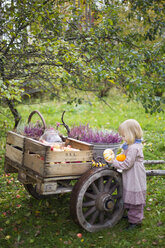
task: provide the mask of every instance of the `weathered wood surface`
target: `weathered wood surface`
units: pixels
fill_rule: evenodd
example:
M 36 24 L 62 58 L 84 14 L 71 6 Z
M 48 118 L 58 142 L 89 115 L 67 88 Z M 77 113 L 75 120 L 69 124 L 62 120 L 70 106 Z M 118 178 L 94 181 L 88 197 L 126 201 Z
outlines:
M 27 151 L 24 155 L 23 167 L 25 167 L 29 168 L 40 175 L 44 177 L 44 160 L 42 160 L 40 156 L 37 156 L 37 154 L 29 154 Z
M 23 156 L 23 152 L 20 150 L 16 148 L 11 145 L 6 144 L 6 157 L 7 157 L 11 160 L 15 162 L 16 162 L 21 165 L 22 163 Z
M 24 143 L 24 139 L 25 137 L 21 135 L 11 131 L 9 131 L 7 135 L 6 143 L 9 144 L 14 145 L 12 146 L 16 146 L 22 148 L 23 148 Z
M 144 164 L 165 164 L 165 160 L 144 160 Z
M 46 171 L 46 175 L 44 176 L 48 177 L 63 176 L 76 175 L 80 175 L 84 174 L 87 170 L 91 168 L 91 162 L 87 163 L 60 163 L 52 165 L 50 165 L 46 166 L 45 171 Z
M 18 180 L 24 184 L 31 184 L 36 183 L 36 179 L 35 181 L 31 176 L 29 176 L 26 174 L 28 173 L 23 170 L 19 170 L 18 173 Z
M 65 162 L 82 161 L 92 161 L 93 156 L 92 152 L 88 151 L 56 151 L 58 152 L 54 151 L 53 152 L 49 150 L 47 153 L 46 160 L 47 163 L 52 162 Z
M 48 148 L 50 148 L 50 146 L 48 146 L 36 140 L 29 138 L 25 138 L 25 143 L 24 152 L 34 153 L 42 156 L 45 156 L 45 154 Z
M 5 173 L 17 173 L 18 171 L 17 167 L 18 169 L 18 165 L 16 162 L 17 166 L 14 166 L 15 163 L 13 161 L 11 162 L 9 158 L 5 157 L 4 169 Z
M 91 150 L 93 149 L 93 145 L 86 142 L 81 141 L 73 139 L 74 138 L 67 138 L 66 141 L 66 145 L 71 145 L 71 147 L 76 148 L 82 150 Z
M 147 170 L 146 173 L 147 176 L 165 176 L 165 170 Z
M 165 170 L 161 170 L 157 169 L 159 170 L 146 170 L 146 175 L 149 176 L 165 176 Z M 165 160 L 145 160 L 144 163 L 145 165 L 160 164 L 165 164 Z
M 61 162 L 57 159 L 58 162 L 53 161 L 49 163 L 45 163 L 43 158 L 39 156 L 36 155 L 38 154 L 33 154 L 25 153 L 24 156 L 24 167 L 32 170 L 45 178 L 46 177 L 64 176 L 75 175 L 80 175 L 84 173 L 91 167 L 91 162 L 73 162 L 77 160 L 71 159 L 67 159 L 67 161 L 63 158 L 59 157 L 59 160 L 61 159 L 62 160 Z
M 4 167 L 4 171 L 7 173 L 12 173 L 17 172 L 17 168 L 15 167 L 22 166 L 23 156 L 24 137 L 24 136 L 21 135 L 11 131 L 10 130 L 7 134 L 6 143 L 5 160 Z M 17 166 L 14 165 L 16 164 Z

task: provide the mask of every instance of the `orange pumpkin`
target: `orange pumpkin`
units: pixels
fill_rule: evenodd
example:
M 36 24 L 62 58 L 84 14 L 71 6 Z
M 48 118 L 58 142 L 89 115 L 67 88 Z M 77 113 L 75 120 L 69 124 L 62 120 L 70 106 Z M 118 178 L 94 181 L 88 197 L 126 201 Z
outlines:
M 126 158 L 125 154 L 120 154 L 116 156 L 116 159 L 121 162 L 125 160 Z

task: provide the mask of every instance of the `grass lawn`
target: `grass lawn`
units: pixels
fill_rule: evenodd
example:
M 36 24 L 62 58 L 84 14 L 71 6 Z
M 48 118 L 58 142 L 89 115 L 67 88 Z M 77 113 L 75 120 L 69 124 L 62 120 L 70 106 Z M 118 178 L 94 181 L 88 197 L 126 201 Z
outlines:
M 145 218 L 140 229 L 129 232 L 125 231 L 127 224 L 127 220 L 123 219 L 115 226 L 112 228 L 102 230 L 96 233 L 90 233 L 75 224 L 71 218 L 69 210 L 70 200 L 70 193 L 57 195 L 40 201 L 32 198 L 25 190 L 23 186 L 17 179 L 17 174 L 4 174 L 4 168 L 5 137 L 7 131 L 12 129 L 13 123 L 12 118 L 6 118 L 4 115 L 0 114 L 1 147 L 0 152 L 0 248 L 63 248 L 68 247 L 73 248 L 88 247 L 105 248 L 114 248 L 119 247 L 132 248 L 143 247 L 147 248 L 156 247 L 164 247 L 165 241 L 165 184 L 164 177 L 147 177 L 147 203 L 145 209 Z M 141 125 L 144 132 L 144 151 L 145 159 L 154 160 L 165 159 L 165 119 L 163 113 L 150 115 L 145 113 L 141 105 L 134 102 L 127 102 L 125 97 L 117 92 L 113 91 L 109 96 L 107 101 L 110 107 L 99 101 L 93 97 L 86 98 L 83 104 L 79 105 L 73 104 L 70 105 L 65 102 L 61 102 L 56 100 L 43 103 L 38 103 L 26 105 L 19 105 L 18 108 L 23 117 L 22 121 L 27 122 L 28 115 L 34 110 L 39 110 L 42 114 L 48 126 L 56 126 L 56 122 L 61 122 L 62 111 L 66 111 L 64 118 L 65 122 L 70 126 L 74 124 L 87 123 L 94 127 L 117 130 L 120 123 L 127 119 L 132 118 L 138 120 Z M 165 169 L 163 165 L 148 165 L 145 169 Z M 77 233 L 82 233 L 82 238 L 77 238 Z M 60 130 L 65 135 L 66 131 L 61 127 Z M 8 115 L 8 110 L 3 111 Z

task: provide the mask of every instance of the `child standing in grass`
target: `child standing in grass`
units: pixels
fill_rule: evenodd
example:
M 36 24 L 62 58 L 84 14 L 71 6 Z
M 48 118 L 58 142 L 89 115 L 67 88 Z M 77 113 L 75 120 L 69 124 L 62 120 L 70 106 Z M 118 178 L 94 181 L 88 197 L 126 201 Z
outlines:
M 119 127 L 119 133 L 122 137 L 125 142 L 122 147 L 123 148 L 123 152 L 126 156 L 126 159 L 124 161 L 120 162 L 115 159 L 113 162 L 112 166 L 118 169 L 122 170 L 123 190 L 123 194 L 124 208 L 127 209 L 129 226 L 128 225 L 127 229 L 131 229 L 140 226 L 141 222 L 144 217 L 143 213 L 146 199 L 146 175 L 145 168 L 143 163 L 144 159 L 142 147 L 142 137 L 143 133 L 141 128 L 139 124 L 136 120 L 132 119 L 128 119 L 122 123 Z

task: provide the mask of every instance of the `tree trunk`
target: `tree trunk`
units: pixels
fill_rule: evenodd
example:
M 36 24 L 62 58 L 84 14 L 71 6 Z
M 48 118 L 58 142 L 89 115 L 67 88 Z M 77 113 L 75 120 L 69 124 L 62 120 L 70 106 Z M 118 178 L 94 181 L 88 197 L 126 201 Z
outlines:
M 14 105 L 15 104 L 11 101 L 13 100 L 10 100 L 6 98 L 7 99 L 5 99 L 7 103 L 9 108 L 10 108 L 10 112 L 11 111 L 14 118 L 15 124 L 14 125 L 14 129 L 16 129 L 16 126 L 17 128 L 19 122 L 21 119 L 21 117 Z
M 14 104 L 13 101 L 5 97 L 5 101 L 6 101 L 8 106 L 10 110 L 13 115 L 15 121 L 14 128 L 14 130 L 17 126 L 21 118 L 21 117 L 18 112 L 17 109 L 16 109 Z M 2 78 L 2 79 L 5 83 L 5 76 L 4 63 L 2 59 L 0 57 L 0 74 Z M 6 85 L 8 86 L 8 82 Z

